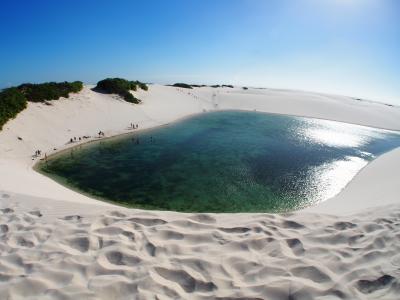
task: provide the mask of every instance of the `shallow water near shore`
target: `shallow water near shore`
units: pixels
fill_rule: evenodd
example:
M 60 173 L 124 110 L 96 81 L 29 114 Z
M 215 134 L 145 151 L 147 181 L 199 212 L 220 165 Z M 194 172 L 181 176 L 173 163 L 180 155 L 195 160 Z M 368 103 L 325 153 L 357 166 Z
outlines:
M 246 111 L 222 111 L 201 114 L 168 125 L 82 146 L 64 152 L 39 165 L 40 172 L 68 186 L 96 197 L 135 207 L 152 209 L 194 212 L 272 212 L 293 211 L 333 197 L 369 162 L 381 154 L 400 146 L 400 133 L 331 121 Z

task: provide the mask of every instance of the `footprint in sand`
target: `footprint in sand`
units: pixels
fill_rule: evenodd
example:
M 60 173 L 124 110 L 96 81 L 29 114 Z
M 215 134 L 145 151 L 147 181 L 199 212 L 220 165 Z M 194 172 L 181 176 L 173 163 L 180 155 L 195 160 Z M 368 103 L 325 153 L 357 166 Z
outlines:
M 165 222 L 167 221 L 161 219 L 155 218 L 130 218 L 129 221 L 133 222 L 146 226 L 151 226 L 162 225 L 168 222 Z
M 287 244 L 291 249 L 296 256 L 304 254 L 305 251 L 302 243 L 299 239 L 295 238 L 291 239 L 287 239 L 286 242 Z
M 193 278 L 190 274 L 185 271 L 181 270 L 172 270 L 160 267 L 156 267 L 155 270 L 160 276 L 167 280 L 175 282 L 181 286 L 187 293 L 192 293 L 196 291 L 203 292 L 209 292 L 214 290 L 218 287 L 212 282 L 205 282 L 201 280 Z
M 105 254 L 105 255 L 110 264 L 116 265 L 133 266 L 137 265 L 143 261 L 139 258 L 135 256 L 126 254 L 126 253 L 119 251 L 110 251 Z
M 361 280 L 357 281 L 357 289 L 361 292 L 365 294 L 369 294 L 386 287 L 394 281 L 396 279 L 392 276 L 386 274 L 374 280 Z
M 6 233 L 10 230 L 9 229 L 8 225 L 4 224 L 1 224 L 0 227 L 0 233 Z
M 34 211 L 31 211 L 28 213 L 34 216 L 41 217 L 43 216 L 41 212 L 38 210 Z

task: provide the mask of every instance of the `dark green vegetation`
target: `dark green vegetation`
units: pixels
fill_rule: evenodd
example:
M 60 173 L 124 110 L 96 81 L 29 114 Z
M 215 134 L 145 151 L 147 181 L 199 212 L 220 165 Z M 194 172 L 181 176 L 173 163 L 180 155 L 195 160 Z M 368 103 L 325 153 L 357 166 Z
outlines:
M 208 86 L 203 84 L 201 85 L 197 84 L 193 84 L 179 83 L 174 83 L 176 84 L 170 85 L 174 87 L 179 87 L 184 88 L 191 89 L 195 87 L 200 88 L 200 87 L 204 87 Z
M 182 83 L 176 83 L 171 86 L 183 88 L 192 89 L 192 86 L 188 84 Z
M 27 101 L 25 97 L 16 87 L 12 88 L 4 89 L 0 94 L 0 131 L 3 126 L 8 120 L 13 118 L 21 111 L 27 107 Z
M 47 100 L 56 100 L 62 97 L 68 98 L 70 93 L 76 93 L 80 91 L 83 87 L 82 82 L 78 81 L 72 82 L 62 82 L 58 83 L 54 82 L 50 82 L 38 84 L 34 84 L 28 83 L 18 86 L 18 90 L 26 97 L 28 101 L 35 102 L 43 102 Z
M 142 101 L 135 97 L 130 93 L 131 90 L 135 91 L 139 88 L 146 91 L 148 90 L 148 86 L 144 83 L 137 81 L 130 81 L 125 79 L 119 78 L 109 78 L 99 81 L 94 89 L 95 91 L 110 94 L 117 94 L 122 97 L 125 101 L 137 104 Z
M 58 83 L 54 82 L 50 82 L 39 84 L 26 83 L 19 86 L 5 89 L 0 92 L 0 131 L 3 125 L 10 119 L 15 117 L 19 112 L 26 108 L 27 104 L 27 101 L 34 102 L 45 102 L 49 100 L 56 100 L 62 97 L 68 98 L 70 93 L 75 93 L 80 91 L 83 87 L 82 82 L 78 81 L 73 82 L 62 82 Z
M 194 87 L 206 87 L 207 85 L 188 84 L 185 83 L 176 83 L 170 86 L 177 87 L 191 89 Z M 227 85 L 223 84 L 225 85 L 211 85 L 210 87 L 216 88 L 223 87 L 232 88 L 235 86 L 231 85 Z
M 76 148 L 55 157 L 42 165 L 42 172 L 65 184 L 103 199 L 112 200 L 125 205 L 144 208 L 193 212 L 277 212 L 295 210 L 329 198 L 338 193 L 365 164 L 377 156 L 400 145 L 400 134 L 343 123 L 253 112 L 222 111 L 197 115 L 179 122 L 133 134 Z

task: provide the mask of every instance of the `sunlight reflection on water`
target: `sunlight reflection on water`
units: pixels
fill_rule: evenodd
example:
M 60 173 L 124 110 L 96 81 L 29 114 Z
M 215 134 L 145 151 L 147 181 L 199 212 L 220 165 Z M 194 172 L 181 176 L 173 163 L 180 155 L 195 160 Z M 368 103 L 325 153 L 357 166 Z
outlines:
M 358 171 L 368 164 L 367 160 L 357 157 L 347 156 L 345 159 L 323 164 L 311 170 L 307 182 L 313 182 L 312 187 L 314 189 L 307 192 L 314 195 L 314 201 L 317 202 L 334 197 L 336 195 L 342 190 Z
M 300 132 L 304 137 L 304 138 L 320 144 L 336 147 L 351 147 L 355 148 L 369 143 L 374 139 L 384 138 L 384 135 L 375 129 L 362 127 L 362 126 L 346 124 L 337 122 L 316 120 L 306 120 L 307 126 L 303 126 Z

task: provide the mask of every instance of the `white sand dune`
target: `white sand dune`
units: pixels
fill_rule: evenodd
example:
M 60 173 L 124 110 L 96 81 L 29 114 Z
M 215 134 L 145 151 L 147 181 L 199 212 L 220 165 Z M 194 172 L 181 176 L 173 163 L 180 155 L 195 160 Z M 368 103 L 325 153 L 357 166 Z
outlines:
M 0 299 L 397 299 L 400 292 L 399 270 L 400 266 L 400 190 L 398 182 L 400 175 L 400 149 L 385 154 L 366 166 L 338 196 L 304 212 L 282 215 L 260 214 L 187 214 L 126 209 L 92 199 L 68 189 L 32 170 L 32 154 L 38 149 L 48 154 L 80 143 L 68 143 L 71 137 L 95 136 L 100 129 L 108 136 L 130 132 L 129 123 L 136 123 L 141 129 L 162 125 L 192 114 L 216 109 L 242 109 L 320 118 L 396 130 L 400 130 L 400 107 L 343 97 L 296 91 L 262 89 L 198 88 L 189 90 L 150 84 L 149 91 L 135 93 L 144 103 L 140 105 L 131 105 L 114 96 L 96 93 L 86 86 L 83 91 L 67 99 L 52 101 L 50 105 L 30 103 L 27 109 L 5 125 L 0 135 L 0 273 Z M 361 209 L 381 205 L 387 206 L 367 210 L 360 214 Z

